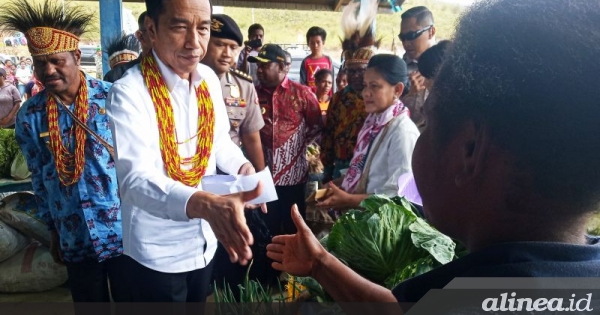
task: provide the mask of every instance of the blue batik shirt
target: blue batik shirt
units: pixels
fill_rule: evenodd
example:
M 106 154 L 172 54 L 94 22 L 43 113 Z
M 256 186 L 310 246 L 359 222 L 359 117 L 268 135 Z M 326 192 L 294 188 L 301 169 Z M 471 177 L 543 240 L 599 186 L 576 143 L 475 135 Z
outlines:
M 86 132 L 85 153 L 85 164 L 82 176 L 78 182 L 70 186 L 63 186 L 58 178 L 53 155 L 48 147 L 48 121 L 46 102 L 49 96 L 46 91 L 42 91 L 24 103 L 18 113 L 15 131 L 18 142 L 26 158 L 28 166 L 32 173 L 32 182 L 37 201 L 39 214 L 52 230 L 56 230 L 60 237 L 60 246 L 64 262 L 80 262 L 87 259 L 102 261 L 122 254 L 122 230 L 117 178 L 113 159 L 103 144 Z M 105 102 L 111 83 L 100 81 L 86 75 L 88 91 L 89 107 L 87 126 L 99 136 L 112 145 L 113 140 L 105 107 Z M 69 134 L 72 126 L 76 124 L 62 106 L 58 104 L 59 126 L 65 140 Z M 70 147 L 74 149 L 74 137 L 71 137 Z M 74 103 L 68 107 L 73 111 Z

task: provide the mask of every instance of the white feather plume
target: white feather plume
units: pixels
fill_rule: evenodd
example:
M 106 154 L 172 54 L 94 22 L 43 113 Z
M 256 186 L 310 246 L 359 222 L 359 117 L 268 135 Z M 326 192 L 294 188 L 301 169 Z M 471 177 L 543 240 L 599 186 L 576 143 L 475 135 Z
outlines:
M 364 36 L 371 27 L 373 21 L 376 17 L 379 3 L 379 0 L 370 0 L 368 7 L 361 10 L 361 1 L 354 1 L 348 4 L 344 9 L 342 13 L 342 28 L 345 38 L 348 39 L 352 37 L 358 30 L 360 37 Z

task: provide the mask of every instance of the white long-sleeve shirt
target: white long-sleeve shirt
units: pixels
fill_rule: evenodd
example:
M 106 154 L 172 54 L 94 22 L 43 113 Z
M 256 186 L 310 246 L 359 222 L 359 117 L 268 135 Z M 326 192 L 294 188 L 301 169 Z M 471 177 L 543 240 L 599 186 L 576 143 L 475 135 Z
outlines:
M 368 157 L 371 161 L 371 163 L 366 190 L 366 194 L 383 194 L 391 197 L 397 195 L 398 189 L 398 178 L 405 173 L 411 172 L 411 168 L 412 155 L 419 133 L 416 126 L 406 114 L 398 117 L 388 125 L 389 130 L 385 136 L 381 133 L 374 139 L 373 144 L 380 142 L 379 148 L 377 152 L 370 152 Z
M 115 160 L 122 204 L 123 240 L 124 252 L 141 264 L 156 271 L 168 273 L 187 272 L 205 267 L 213 258 L 217 245 L 217 240 L 207 221 L 198 219 L 189 219 L 186 213 L 187 202 L 193 193 L 202 189 L 201 184 L 198 188 L 189 187 L 168 177 L 163 162 L 159 145 L 159 133 L 155 109 L 141 74 L 141 67 L 137 65 L 129 70 L 122 79 L 115 83 L 109 93 L 107 107 L 111 119 L 116 155 Z M 216 174 L 216 166 L 229 173 L 236 174 L 247 161 L 240 149 L 229 138 L 229 122 L 222 96 L 219 80 L 213 71 L 205 65 L 199 64 L 191 76 L 192 88 L 187 80 L 182 79 L 155 56 L 161 73 L 170 92 L 177 135 L 180 142 L 193 137 L 198 131 L 197 101 L 195 89 L 205 79 L 212 97 L 215 115 L 213 147 L 205 175 Z M 196 151 L 196 139 L 179 145 L 179 152 L 182 157 L 191 157 Z

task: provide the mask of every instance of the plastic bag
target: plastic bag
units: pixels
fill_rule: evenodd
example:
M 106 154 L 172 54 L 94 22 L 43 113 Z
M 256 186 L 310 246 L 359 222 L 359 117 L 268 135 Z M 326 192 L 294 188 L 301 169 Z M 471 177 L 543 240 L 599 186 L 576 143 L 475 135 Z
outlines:
M 24 155 L 20 150 L 16 155 L 11 165 L 10 173 L 11 177 L 17 180 L 23 180 L 28 178 L 32 175 L 28 168 L 26 160 Z

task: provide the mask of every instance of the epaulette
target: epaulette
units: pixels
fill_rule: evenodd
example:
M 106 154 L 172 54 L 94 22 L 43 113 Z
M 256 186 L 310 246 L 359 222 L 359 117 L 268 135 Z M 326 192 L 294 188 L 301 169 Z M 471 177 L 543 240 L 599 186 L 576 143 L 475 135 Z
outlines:
M 244 72 L 238 70 L 233 68 L 230 68 L 229 72 L 237 77 L 241 78 L 252 83 L 253 81 L 252 77 Z

